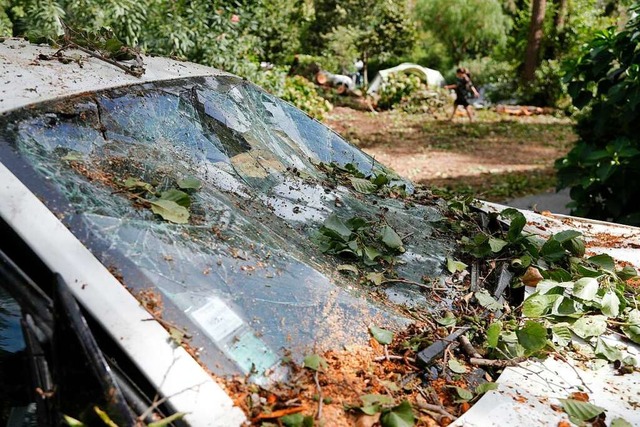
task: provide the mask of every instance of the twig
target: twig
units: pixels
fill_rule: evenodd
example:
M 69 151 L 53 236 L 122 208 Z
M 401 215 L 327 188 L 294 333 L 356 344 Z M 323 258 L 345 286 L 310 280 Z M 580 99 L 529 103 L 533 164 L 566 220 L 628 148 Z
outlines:
M 476 366 L 483 366 L 499 368 L 511 367 L 516 366 L 527 359 L 523 357 L 520 357 L 508 360 L 499 360 L 471 357 L 468 362 Z
M 482 358 L 482 357 L 471 343 L 469 339 L 468 339 L 466 335 L 461 335 L 458 339 L 463 349 L 467 355 L 473 358 Z
M 381 282 L 381 284 L 392 283 L 401 283 L 413 285 L 420 287 L 424 289 L 433 290 L 441 290 L 443 291 L 448 289 L 444 288 L 438 288 L 434 286 L 426 284 L 408 280 L 404 279 L 386 279 Z
M 253 423 L 257 422 L 261 420 L 279 418 L 283 416 L 301 412 L 305 410 L 305 406 L 300 406 L 296 407 L 286 408 L 267 413 L 261 413 L 259 414 L 251 420 Z
M 458 418 L 454 416 L 450 413 L 443 407 L 442 406 L 428 403 L 425 401 L 417 400 L 417 405 L 421 408 L 430 411 L 434 412 L 443 416 L 450 418 L 452 422 Z
M 316 418 L 318 420 L 320 420 L 322 416 L 323 402 L 323 398 L 321 386 L 320 387 L 318 376 L 318 371 L 315 371 L 314 376 L 314 380 L 317 388 L 318 394 L 318 408 Z
M 590 392 L 593 393 L 593 391 L 586 383 L 578 371 L 573 364 L 570 363 L 564 356 L 559 353 L 556 353 L 556 356 L 561 360 L 571 367 L 574 372 L 581 382 L 584 387 Z
M 174 329 L 176 330 L 184 336 L 184 338 L 189 339 L 193 336 L 192 335 L 188 333 L 186 329 L 180 327 L 170 322 L 165 320 L 158 316 L 152 313 L 148 312 L 152 317 L 153 318 L 147 319 L 142 319 L 142 321 L 151 321 L 155 320 L 156 321 L 162 325 L 167 328 Z
M 127 73 L 136 77 L 140 77 L 144 74 L 144 70 L 136 70 L 121 64 L 98 53 L 94 52 L 79 45 L 73 42 L 67 41 L 67 46 L 72 48 L 77 49 L 95 58 L 101 60 L 121 69 Z
M 378 362 L 386 360 L 402 360 L 407 362 L 414 363 L 416 362 L 415 358 L 402 356 L 394 355 L 384 355 L 386 356 L 381 356 L 374 358 L 374 361 Z
M 185 388 L 170 395 L 165 396 L 157 400 L 157 395 L 155 396 L 153 401 L 147 410 L 136 419 L 141 422 L 147 418 L 150 414 L 166 401 L 171 398 L 187 391 L 192 390 L 204 384 L 204 382 L 202 383 L 196 384 L 192 386 Z
M 388 345 L 385 344 L 383 347 L 384 353 L 386 360 L 389 360 Z

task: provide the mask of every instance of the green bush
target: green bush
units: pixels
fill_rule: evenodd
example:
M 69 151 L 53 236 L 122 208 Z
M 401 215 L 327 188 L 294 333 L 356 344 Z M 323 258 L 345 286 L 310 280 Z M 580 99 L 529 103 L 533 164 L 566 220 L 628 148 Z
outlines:
M 520 87 L 517 93 L 517 98 L 521 103 L 529 105 L 546 106 L 556 107 L 562 104 L 562 100 L 567 97 L 566 89 L 562 81 L 562 77 L 563 73 L 559 62 L 554 60 L 544 60 L 536 70 L 534 81 Z
M 640 37 L 640 18 L 637 14 L 621 32 L 613 28 L 599 32 L 587 47 L 583 56 L 578 59 L 568 77 L 570 81 L 568 89 L 575 107 L 582 109 L 576 128 L 580 139 L 570 153 L 556 162 L 559 188 L 571 187 L 572 213 L 576 215 L 636 225 L 640 225 L 640 185 L 640 134 L 637 129 L 640 118 L 640 48 L 638 44 Z M 640 2 L 636 1 L 630 11 L 640 13 Z
M 421 79 L 417 76 L 412 74 L 396 73 L 388 76 L 387 80 L 380 89 L 378 102 L 377 103 L 378 108 L 385 109 L 389 109 L 393 108 L 404 100 L 408 99 L 413 93 L 419 90 L 422 85 Z
M 285 79 L 283 91 L 280 97 L 306 112 L 311 116 L 319 120 L 323 118 L 324 114 L 332 109 L 332 105 L 318 94 L 316 87 L 313 83 L 301 76 L 292 76 Z

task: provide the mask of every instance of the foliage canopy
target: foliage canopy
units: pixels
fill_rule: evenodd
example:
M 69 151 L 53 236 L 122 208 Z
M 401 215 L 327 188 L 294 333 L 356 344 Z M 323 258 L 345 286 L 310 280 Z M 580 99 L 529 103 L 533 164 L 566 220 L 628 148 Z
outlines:
M 612 27 L 597 33 L 594 39 L 588 44 L 584 53 L 576 62 L 568 75 L 569 91 L 575 106 L 583 110 L 576 127 L 581 140 L 570 153 L 556 163 L 560 188 L 571 187 L 573 213 L 577 215 L 631 224 L 640 226 L 640 209 L 636 201 L 640 198 L 640 188 L 632 183 L 640 181 L 640 136 L 635 125 L 640 122 L 640 48 L 638 42 L 640 35 L 640 1 L 631 8 L 635 15 L 621 32 Z

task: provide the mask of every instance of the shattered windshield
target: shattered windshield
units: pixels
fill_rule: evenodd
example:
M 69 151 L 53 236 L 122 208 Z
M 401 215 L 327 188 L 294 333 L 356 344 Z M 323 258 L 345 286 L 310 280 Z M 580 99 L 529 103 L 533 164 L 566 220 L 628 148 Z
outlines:
M 317 121 L 247 82 L 233 77 L 207 77 L 152 83 L 79 96 L 12 113 L 2 119 L 3 140 L 0 144 L 0 158 L 152 313 L 179 327 L 177 340 L 185 340 L 215 373 L 262 372 L 273 367 L 288 350 L 296 357 L 311 349 L 341 346 L 368 340 L 368 325 L 400 325 L 446 308 L 447 293 L 436 295 L 419 285 L 431 279 L 436 288 L 451 242 L 432 227 L 443 215 L 436 203 L 413 203 L 402 197 L 414 188 Z M 378 240 L 367 244 L 367 236 Z

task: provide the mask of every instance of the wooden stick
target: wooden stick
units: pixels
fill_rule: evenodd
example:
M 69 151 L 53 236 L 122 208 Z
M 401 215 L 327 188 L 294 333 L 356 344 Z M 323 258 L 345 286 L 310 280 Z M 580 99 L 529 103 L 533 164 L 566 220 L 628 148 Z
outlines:
M 471 343 L 469 339 L 464 335 L 461 335 L 458 339 L 462 347 L 462 348 L 469 357 L 480 359 L 482 357 Z
M 297 406 L 299 407 L 286 408 L 278 410 L 268 413 L 259 413 L 256 417 L 252 419 L 252 422 L 256 422 L 261 420 L 279 418 L 283 416 L 292 414 L 304 411 L 305 407 L 301 406 Z
M 507 360 L 499 360 L 479 358 L 473 357 L 469 359 L 469 363 L 476 366 L 485 366 L 489 367 L 502 368 L 514 366 L 517 366 L 518 364 L 527 359 L 521 357 L 513 359 Z

